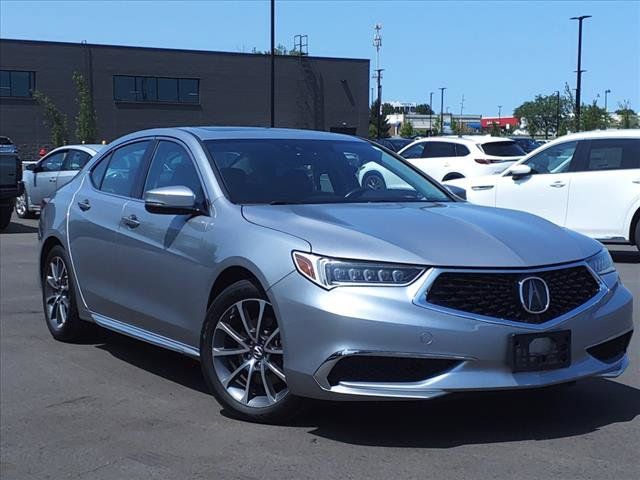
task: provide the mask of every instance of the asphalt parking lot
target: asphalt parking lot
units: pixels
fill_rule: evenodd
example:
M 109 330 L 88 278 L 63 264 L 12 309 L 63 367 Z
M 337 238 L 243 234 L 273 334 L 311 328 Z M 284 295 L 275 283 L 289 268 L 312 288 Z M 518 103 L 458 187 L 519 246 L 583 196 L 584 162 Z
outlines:
M 205 478 L 209 479 L 430 478 L 480 479 L 493 478 L 634 479 L 640 477 L 640 353 L 640 335 L 636 334 L 630 348 L 632 364 L 622 377 L 614 380 L 586 380 L 571 387 L 512 392 L 452 395 L 429 402 L 370 404 L 316 404 L 291 426 L 269 426 L 244 423 L 228 418 L 206 390 L 197 361 L 115 334 L 100 330 L 86 344 L 61 344 L 52 339 L 44 323 L 36 270 L 36 220 L 15 221 L 0 236 L 0 459 L 1 479 L 94 479 Z M 626 286 L 640 299 L 640 254 L 632 248 L 618 248 L 612 253 Z M 634 324 L 640 323 L 638 305 Z

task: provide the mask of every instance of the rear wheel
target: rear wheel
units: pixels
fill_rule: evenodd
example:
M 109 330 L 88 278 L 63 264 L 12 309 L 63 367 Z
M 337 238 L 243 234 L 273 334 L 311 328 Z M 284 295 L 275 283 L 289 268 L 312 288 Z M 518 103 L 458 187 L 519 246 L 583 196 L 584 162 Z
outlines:
M 640 249 L 640 217 L 636 223 L 635 232 L 635 243 L 639 251 Z
M 274 310 L 265 294 L 251 282 L 245 280 L 235 283 L 226 289 L 215 299 L 208 312 L 201 342 L 201 365 L 206 382 L 219 403 L 235 416 L 246 420 L 265 423 L 279 423 L 287 420 L 297 413 L 301 405 L 301 399 L 292 395 L 289 391 L 283 367 L 283 349 L 278 322 Z
M 42 287 L 43 305 L 46 323 L 51 335 L 57 340 L 67 342 L 79 340 L 85 332 L 88 324 L 79 318 L 73 285 L 73 278 L 65 250 L 60 246 L 55 246 L 48 252 L 42 271 Z
M 33 213 L 29 209 L 28 197 L 26 191 L 22 195 L 16 198 L 15 209 L 16 214 L 20 218 L 33 218 Z

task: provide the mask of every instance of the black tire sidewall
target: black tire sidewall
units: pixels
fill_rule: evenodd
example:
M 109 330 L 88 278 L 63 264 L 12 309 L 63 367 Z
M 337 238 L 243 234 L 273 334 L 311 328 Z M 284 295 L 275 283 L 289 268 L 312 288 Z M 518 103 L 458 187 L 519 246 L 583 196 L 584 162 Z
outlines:
M 640 251 L 640 218 L 639 218 L 636 223 L 635 230 L 635 242 L 636 246 Z
M 375 172 L 369 172 L 364 175 L 363 179 L 363 183 L 366 185 L 368 178 L 375 177 L 376 179 L 377 177 L 380 182 L 381 187 L 380 189 L 382 190 L 386 188 L 386 183 L 383 176 L 379 173 L 374 171 Z
M 57 245 L 52 248 L 48 253 L 41 272 L 41 283 L 43 310 L 45 322 L 52 336 L 57 340 L 67 342 L 72 342 L 78 338 L 85 323 L 79 317 L 76 300 L 75 289 L 75 279 L 66 252 L 61 246 Z M 70 306 L 67 319 L 62 327 L 54 327 L 49 320 L 47 315 L 45 287 L 46 277 L 48 267 L 51 261 L 55 257 L 60 257 L 64 262 L 68 277 L 69 289 L 69 302 Z
M 259 423 L 284 423 L 299 411 L 301 399 L 290 394 L 275 405 L 261 408 L 249 407 L 241 404 L 231 397 L 220 382 L 214 369 L 212 351 L 213 334 L 216 326 L 222 315 L 235 303 L 243 299 L 254 298 L 259 298 L 269 301 L 265 293 L 253 283 L 247 280 L 241 280 L 226 288 L 212 303 L 208 311 L 202 332 L 200 346 L 200 359 L 202 371 L 207 385 L 214 396 L 218 401 L 233 417 Z

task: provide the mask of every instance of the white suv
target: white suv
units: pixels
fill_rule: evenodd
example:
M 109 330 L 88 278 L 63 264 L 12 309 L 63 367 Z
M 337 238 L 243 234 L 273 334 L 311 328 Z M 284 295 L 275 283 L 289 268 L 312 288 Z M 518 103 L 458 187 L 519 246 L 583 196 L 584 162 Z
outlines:
M 540 216 L 557 224 L 574 230 L 605 242 L 620 242 L 636 244 L 640 250 L 640 130 L 597 131 L 573 134 L 556 139 L 533 152 L 500 175 L 454 180 L 447 183 L 466 189 L 466 199 L 475 203 L 526 211 Z
M 432 137 L 419 140 L 401 149 L 398 153 L 415 166 L 438 181 L 450 180 L 455 178 L 472 177 L 500 173 L 513 163 L 526 155 L 520 146 L 511 139 L 487 136 L 459 136 L 455 137 Z

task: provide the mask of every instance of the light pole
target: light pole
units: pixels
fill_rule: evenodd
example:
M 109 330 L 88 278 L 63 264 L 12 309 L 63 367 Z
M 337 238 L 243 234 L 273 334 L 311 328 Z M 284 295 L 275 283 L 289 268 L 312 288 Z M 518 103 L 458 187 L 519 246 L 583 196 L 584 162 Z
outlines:
M 500 124 L 501 114 L 502 105 L 498 105 L 498 121 Z
M 433 131 L 432 118 L 433 111 L 432 106 L 432 99 L 434 92 L 430 92 L 430 96 L 429 107 L 430 111 L 429 116 L 429 126 L 430 136 Z
M 560 94 L 559 90 L 555 92 L 557 96 L 556 109 L 556 138 L 557 138 L 559 134 L 560 118 Z
M 571 20 L 578 20 L 579 23 L 578 36 L 577 69 L 576 72 L 577 76 L 576 83 L 576 105 L 575 109 L 576 125 L 576 130 L 580 132 L 580 122 L 581 100 L 581 76 L 583 72 L 581 68 L 581 61 L 582 39 L 582 26 L 584 20 L 592 17 L 589 15 L 584 15 L 576 17 L 571 17 Z
M 610 89 L 606 89 L 604 93 L 605 95 L 604 105 L 605 113 L 607 112 L 607 108 L 608 94 L 612 92 L 611 91 Z
M 442 135 L 444 131 L 443 114 L 443 107 L 444 91 L 448 87 L 440 87 L 441 95 L 441 99 L 440 120 L 440 130 L 439 134 Z
M 376 49 L 376 65 L 377 95 L 377 99 L 378 107 L 376 127 L 377 127 L 377 137 L 381 139 L 381 120 L 382 114 L 381 91 L 382 93 L 381 77 L 383 69 L 380 68 L 380 50 L 382 43 L 382 38 L 380 32 L 382 28 L 382 24 L 376 24 L 374 27 L 375 32 L 374 36 L 373 45 Z
M 275 127 L 275 0 L 271 0 L 270 10 L 271 18 L 271 53 L 270 57 L 271 69 L 270 74 L 271 78 L 270 105 L 270 125 L 272 128 Z

